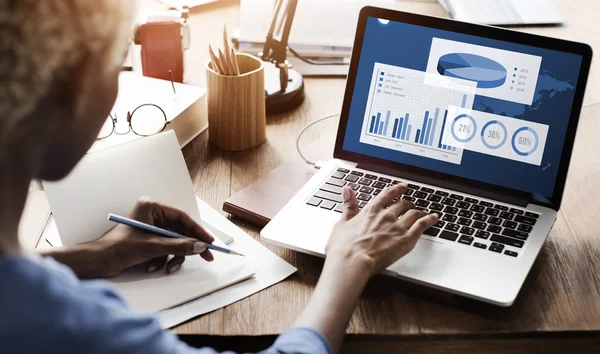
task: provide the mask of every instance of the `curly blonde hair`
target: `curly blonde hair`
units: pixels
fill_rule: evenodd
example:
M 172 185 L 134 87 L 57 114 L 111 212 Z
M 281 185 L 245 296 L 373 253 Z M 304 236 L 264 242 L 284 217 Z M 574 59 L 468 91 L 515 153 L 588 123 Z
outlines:
M 130 30 L 133 11 L 137 1 L 131 0 L 0 0 L 0 150 L 8 140 L 16 139 L 19 125 L 24 124 L 23 120 L 31 114 L 52 87 L 56 80 L 65 77 L 71 69 L 81 61 L 84 56 L 102 54 L 108 61 L 103 69 L 115 68 L 123 59 L 127 43 L 125 39 Z

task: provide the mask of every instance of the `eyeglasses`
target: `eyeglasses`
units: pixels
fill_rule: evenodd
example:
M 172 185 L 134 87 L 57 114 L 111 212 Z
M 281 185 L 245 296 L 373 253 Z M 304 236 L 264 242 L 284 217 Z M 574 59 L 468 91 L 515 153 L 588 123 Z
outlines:
M 101 129 L 97 139 L 98 140 L 106 139 L 114 133 L 118 135 L 125 135 L 131 132 L 139 136 L 149 136 L 157 134 L 163 131 L 170 122 L 169 122 L 163 109 L 155 104 L 142 104 L 131 112 L 127 112 L 127 121 L 128 127 L 127 131 L 121 132 L 117 131 L 118 118 L 116 113 L 111 113 Z

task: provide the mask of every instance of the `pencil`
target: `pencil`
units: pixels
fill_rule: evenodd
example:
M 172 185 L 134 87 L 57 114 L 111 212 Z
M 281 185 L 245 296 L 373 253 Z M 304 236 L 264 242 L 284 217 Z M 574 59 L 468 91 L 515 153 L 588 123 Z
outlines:
M 232 59 L 230 55 L 230 49 L 228 41 L 228 37 L 227 32 L 226 25 L 224 25 L 223 35 L 223 39 L 224 53 L 228 63 L 231 63 Z
M 211 46 L 209 44 L 209 53 L 211 57 L 211 59 L 215 64 L 213 67 L 214 70 L 218 73 L 222 75 L 226 75 L 225 74 L 224 70 L 214 52 Z
M 237 60 L 237 56 L 236 56 L 234 51 L 235 50 L 231 49 L 231 55 L 233 63 L 235 74 L 237 76 L 241 75 L 240 74 L 239 64 Z
M 129 226 L 133 228 L 153 234 L 159 236 L 169 238 L 189 238 L 187 237 L 169 230 L 164 229 L 151 225 L 135 220 L 114 214 L 108 214 L 108 220 L 111 221 Z M 213 244 L 201 241 L 197 241 L 204 243 L 208 249 L 227 254 L 243 256 L 245 255 L 227 248 L 214 245 Z
M 221 60 L 221 64 L 224 69 L 224 75 L 232 75 L 232 70 L 230 70 L 229 65 L 227 59 L 224 55 L 222 51 L 220 49 L 218 50 L 219 54 L 219 60 Z

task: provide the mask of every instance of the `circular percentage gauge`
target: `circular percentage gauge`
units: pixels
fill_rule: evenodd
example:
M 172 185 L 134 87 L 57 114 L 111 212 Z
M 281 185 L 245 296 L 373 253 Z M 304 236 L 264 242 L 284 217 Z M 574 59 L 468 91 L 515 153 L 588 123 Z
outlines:
M 473 139 L 476 133 L 477 127 L 476 123 L 473 117 L 467 114 L 459 114 L 453 121 L 451 127 L 451 133 L 454 139 L 459 142 L 464 143 L 468 142 Z
M 481 138 L 482 142 L 487 148 L 492 149 L 497 149 L 503 146 L 507 139 L 507 130 L 505 126 L 502 122 L 496 120 L 492 120 L 484 125 L 481 131 Z
M 528 127 L 521 127 L 515 131 L 512 137 L 512 147 L 515 152 L 516 153 L 521 156 L 528 156 L 534 153 L 538 147 L 539 139 L 537 133 L 532 128 Z

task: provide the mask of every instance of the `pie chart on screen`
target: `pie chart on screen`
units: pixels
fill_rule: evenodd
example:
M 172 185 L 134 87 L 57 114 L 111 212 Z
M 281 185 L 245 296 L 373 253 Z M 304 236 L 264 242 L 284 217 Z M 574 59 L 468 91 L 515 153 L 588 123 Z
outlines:
M 507 72 L 506 68 L 494 60 L 478 55 L 466 53 L 451 53 L 443 55 L 438 61 L 437 68 L 438 73 L 444 76 L 462 79 L 465 80 L 477 82 L 477 88 L 493 88 L 502 86 L 506 80 Z

